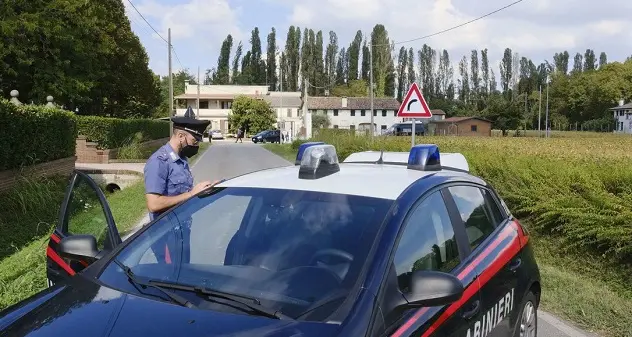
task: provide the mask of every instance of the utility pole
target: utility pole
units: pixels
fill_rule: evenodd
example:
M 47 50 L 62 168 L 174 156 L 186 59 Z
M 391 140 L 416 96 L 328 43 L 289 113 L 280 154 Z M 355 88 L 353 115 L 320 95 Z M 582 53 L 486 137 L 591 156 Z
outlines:
M 371 120 L 370 128 L 371 132 L 370 133 L 372 140 L 374 136 L 374 98 L 373 77 L 373 61 L 372 63 L 373 58 L 372 53 L 373 55 L 373 45 L 371 40 L 369 53 L 370 59 L 370 113 L 370 122 Z
M 282 120 L 283 120 L 283 77 L 282 66 L 280 66 L 279 69 L 280 74 L 279 78 L 280 82 L 280 110 L 279 119 Z M 283 132 L 283 130 L 285 127 L 285 125 L 283 125 L 283 128 L 280 127 L 281 132 Z
M 541 137 L 541 117 L 542 99 L 542 95 L 541 84 L 539 87 L 539 105 L 538 124 L 538 137 Z
M 197 108 L 197 112 L 196 117 L 199 118 L 200 114 L 200 110 L 199 112 L 200 106 L 200 68 L 198 65 L 198 69 L 197 92 L 197 100 L 196 104 Z
M 170 128 L 170 133 L 169 138 L 173 133 L 173 123 L 170 118 L 174 115 L 173 112 L 174 111 L 173 106 L 174 99 L 173 96 L 173 85 L 172 62 L 172 55 L 171 34 L 171 30 L 169 27 L 168 32 L 168 59 L 169 81 L 169 106 Z
M 308 134 L 308 127 L 312 127 L 308 125 L 308 110 L 307 106 L 308 102 L 308 92 L 307 90 L 308 82 L 306 78 L 304 78 L 303 81 L 303 121 L 305 132 L 304 137 L 305 135 L 305 139 L 309 139 L 310 134 Z
M 546 138 L 550 137 L 549 136 L 549 129 L 548 124 L 549 126 L 549 119 L 548 121 L 549 115 L 549 78 L 547 75 L 546 99 L 546 111 L 545 124 L 545 128 Z

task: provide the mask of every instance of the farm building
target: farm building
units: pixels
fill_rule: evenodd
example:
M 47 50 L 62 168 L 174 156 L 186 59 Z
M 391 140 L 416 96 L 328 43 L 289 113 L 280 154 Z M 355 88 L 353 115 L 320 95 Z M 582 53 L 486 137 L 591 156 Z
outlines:
M 480 117 L 452 117 L 441 120 L 433 121 L 429 123 L 432 124 L 431 131 L 434 135 L 447 135 L 470 136 L 491 136 L 492 123 L 488 120 Z

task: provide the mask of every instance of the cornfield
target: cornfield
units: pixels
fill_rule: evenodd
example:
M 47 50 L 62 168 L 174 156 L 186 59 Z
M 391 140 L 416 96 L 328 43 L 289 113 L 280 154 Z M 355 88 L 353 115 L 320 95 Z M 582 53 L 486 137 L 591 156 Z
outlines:
M 632 257 L 632 137 L 607 134 L 598 137 L 594 135 L 587 137 L 574 136 L 554 138 L 512 137 L 427 137 L 417 138 L 417 143 L 436 143 L 442 152 L 460 152 L 467 158 L 472 173 L 481 176 L 499 192 L 515 215 L 541 234 L 558 236 L 563 239 L 566 248 L 571 249 L 580 247 L 595 250 L 606 257 L 629 262 Z M 372 140 L 368 137 L 339 132 L 322 130 L 315 139 L 334 145 L 341 160 L 351 153 L 365 150 L 408 151 L 411 145 L 411 137 L 377 137 Z

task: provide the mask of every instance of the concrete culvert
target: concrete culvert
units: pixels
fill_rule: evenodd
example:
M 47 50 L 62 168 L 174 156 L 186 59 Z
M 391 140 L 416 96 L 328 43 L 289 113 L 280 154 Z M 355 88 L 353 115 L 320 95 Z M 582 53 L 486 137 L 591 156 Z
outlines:
M 122 190 L 121 189 L 118 185 L 114 183 L 109 183 L 111 184 L 106 185 L 106 190 L 110 193 L 114 193 L 116 191 Z

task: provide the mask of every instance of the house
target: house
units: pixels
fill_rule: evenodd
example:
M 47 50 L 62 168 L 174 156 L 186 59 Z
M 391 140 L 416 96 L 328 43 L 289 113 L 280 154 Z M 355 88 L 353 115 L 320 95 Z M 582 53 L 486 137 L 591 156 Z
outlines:
M 632 134 L 632 103 L 624 104 L 624 100 L 619 100 L 619 106 L 608 109 L 613 111 L 613 115 L 616 122 L 616 126 L 614 132 L 619 133 Z
M 174 97 L 176 104 L 176 116 L 184 116 L 186 109 L 190 106 L 196 114 L 197 118 L 212 121 L 208 129 L 219 130 L 225 134 L 229 132 L 230 126 L 228 122 L 228 115 L 232 112 L 231 108 L 234 100 L 237 96 L 244 95 L 248 97 L 265 100 L 271 104 L 272 108 L 276 111 L 277 121 L 277 126 L 281 128 L 286 125 L 288 126 L 287 131 L 294 130 L 298 130 L 302 125 L 302 121 L 299 114 L 299 109 L 301 105 L 300 93 L 296 92 L 270 92 L 268 86 L 246 85 L 200 85 L 198 94 L 198 85 L 194 84 L 189 84 L 187 80 L 185 83 L 185 93 Z M 197 101 L 199 98 L 199 115 L 197 111 Z
M 448 135 L 471 136 L 491 136 L 492 122 L 486 119 L 478 117 L 452 117 L 444 119 L 430 122 L 434 128 L 433 135 Z
M 371 118 L 371 100 L 367 97 L 314 97 L 310 96 L 307 100 L 307 109 L 312 115 L 323 114 L 329 117 L 330 123 L 330 128 L 335 128 L 355 130 L 370 130 Z M 373 104 L 374 132 L 377 134 L 385 130 L 393 124 L 402 121 L 402 118 L 396 117 L 400 104 L 395 98 L 373 98 Z
M 267 92 L 269 93 L 262 98 L 267 101 L 276 112 L 277 123 L 276 127 L 280 129 L 288 132 L 294 136 L 299 131 L 303 124 L 302 109 L 301 111 L 302 103 L 301 92 Z

